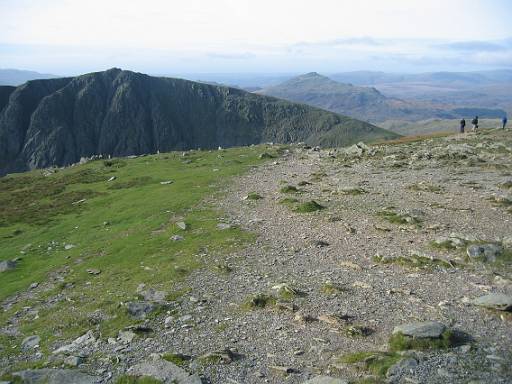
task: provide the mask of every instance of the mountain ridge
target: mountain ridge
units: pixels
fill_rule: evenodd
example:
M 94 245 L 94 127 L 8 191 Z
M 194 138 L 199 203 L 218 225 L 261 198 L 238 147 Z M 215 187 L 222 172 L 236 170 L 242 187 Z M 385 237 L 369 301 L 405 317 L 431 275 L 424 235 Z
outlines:
M 440 118 L 447 119 L 460 117 L 460 111 L 426 102 L 405 100 L 386 96 L 374 87 L 361 86 L 348 83 L 341 83 L 330 78 L 314 72 L 310 72 L 290 79 L 278 85 L 268 87 L 257 92 L 259 94 L 268 95 L 296 102 L 301 102 L 337 113 L 346 115 L 369 122 L 376 123 L 392 119 L 398 119 L 415 121 L 431 118 Z M 504 111 L 483 108 L 478 112 L 493 115 L 503 115 Z
M 8 101 L 0 111 L 0 174 L 38 168 L 67 165 L 77 162 L 80 158 L 100 154 L 118 156 L 198 148 L 210 148 L 246 145 L 269 141 L 285 143 L 303 141 L 313 145 L 321 144 L 334 146 L 347 145 L 359 140 L 392 138 L 396 135 L 364 122 L 304 105 L 291 103 L 271 97 L 256 95 L 234 88 L 215 86 L 185 80 L 150 76 L 115 68 L 105 71 L 67 78 L 30 81 L 15 89 L 9 88 L 0 93 L 8 96 Z

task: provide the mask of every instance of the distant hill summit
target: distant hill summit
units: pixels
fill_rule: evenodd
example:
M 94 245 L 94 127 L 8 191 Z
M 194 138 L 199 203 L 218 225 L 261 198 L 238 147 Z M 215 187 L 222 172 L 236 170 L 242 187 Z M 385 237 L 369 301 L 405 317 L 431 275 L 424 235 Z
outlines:
M 327 110 L 345 114 L 353 117 L 356 116 L 370 120 L 378 119 L 378 112 L 383 108 L 387 108 L 387 98 L 374 88 L 366 87 L 359 87 L 348 84 L 339 83 L 325 76 L 319 74 L 315 72 L 305 74 L 295 77 L 275 86 L 269 87 L 258 92 L 260 94 L 268 95 L 293 101 L 300 102 L 319 107 Z
M 270 141 L 285 143 L 303 141 L 316 145 L 333 146 L 346 145 L 362 140 L 376 140 L 396 137 L 397 135 L 364 122 L 304 105 L 249 93 L 242 90 L 178 79 L 155 77 L 114 68 L 109 70 L 76 77 L 30 81 L 18 87 L 0 87 L 0 174 L 50 166 L 62 166 L 77 162 L 80 158 L 99 154 L 118 156 L 176 150 L 238 146 Z
M 456 118 L 460 116 L 460 111 L 417 101 L 408 101 L 387 97 L 372 87 L 355 86 L 351 84 L 338 82 L 315 72 L 311 72 L 288 80 L 279 85 L 268 87 L 257 92 L 259 94 L 268 95 L 292 101 L 305 103 L 310 105 L 370 122 L 376 123 L 392 119 L 413 121 L 431 118 Z M 502 114 L 502 110 L 479 109 L 483 112 L 497 117 Z
M 0 69 L 0 85 L 4 85 L 17 86 L 22 84 L 28 81 L 38 79 L 44 79 L 57 78 L 58 76 L 50 74 L 45 74 L 33 71 L 22 70 L 14 69 Z

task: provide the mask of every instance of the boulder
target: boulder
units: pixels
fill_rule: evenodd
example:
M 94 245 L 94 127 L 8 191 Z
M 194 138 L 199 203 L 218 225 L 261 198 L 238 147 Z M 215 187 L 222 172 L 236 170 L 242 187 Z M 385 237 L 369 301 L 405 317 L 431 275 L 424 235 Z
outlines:
M 96 338 L 92 330 L 89 330 L 88 332 L 74 340 L 73 343 L 74 344 L 78 346 L 84 346 L 89 345 L 95 342 Z
M 29 350 L 39 346 L 41 339 L 40 337 L 36 335 L 32 335 L 32 336 L 27 337 L 22 341 L 21 346 L 22 350 Z
M 479 306 L 487 308 L 494 309 L 502 311 L 512 311 L 512 295 L 508 295 L 499 293 L 492 293 L 477 298 L 477 299 L 473 300 L 473 304 Z
M 411 358 L 404 358 L 397 363 L 391 366 L 386 373 L 386 376 L 389 378 L 393 376 L 399 375 L 403 373 L 408 374 L 410 374 L 412 370 L 418 366 L 418 362 L 415 359 Z
M 69 367 L 77 367 L 84 362 L 84 361 L 83 357 L 79 356 L 68 356 L 64 359 L 63 364 Z
M 4 272 L 8 271 L 16 269 L 15 268 L 17 263 L 15 261 L 7 260 L 3 260 L 5 261 L 0 261 L 0 272 Z
M 136 336 L 136 335 L 134 332 L 130 331 L 119 331 L 118 336 L 119 341 L 128 344 L 132 342 Z
M 22 380 L 23 383 L 32 384 L 64 384 L 62 383 L 71 384 L 96 384 L 101 382 L 101 378 L 84 373 L 76 370 L 66 369 L 38 369 L 36 370 L 27 370 L 13 373 L 13 376 L 18 377 Z
M 356 157 L 361 156 L 366 153 L 370 151 L 370 148 L 365 144 L 361 142 L 358 143 L 353 145 L 343 150 L 345 154 Z
M 126 372 L 130 375 L 139 377 L 142 376 L 148 376 L 161 381 L 166 384 L 201 384 L 201 379 L 196 375 L 191 375 L 183 369 L 172 363 L 161 359 L 153 359 L 133 366 Z
M 488 243 L 486 244 L 476 244 L 470 245 L 467 249 L 467 255 L 472 259 L 482 259 L 488 262 L 495 262 L 497 258 L 499 258 L 503 253 L 503 247 L 500 245 L 492 243 Z
M 238 356 L 237 354 L 226 348 L 221 350 L 210 352 L 206 354 L 199 357 L 200 360 L 207 361 L 213 361 L 225 364 L 229 364 L 235 360 Z
M 139 319 L 143 319 L 146 318 L 147 314 L 148 314 L 156 310 L 156 305 L 152 303 L 144 301 L 139 301 L 141 302 L 129 302 L 126 304 L 127 308 L 128 314 L 134 317 Z
M 186 230 L 188 229 L 188 225 L 185 222 L 181 221 L 176 223 L 176 226 L 182 230 Z
M 89 330 L 88 332 L 74 340 L 71 344 L 64 345 L 53 351 L 52 354 L 56 355 L 61 354 L 69 354 L 74 352 L 83 347 L 88 346 L 96 342 L 96 338 L 92 330 Z
M 425 322 L 418 322 L 401 325 L 395 327 L 392 333 L 395 334 L 400 333 L 407 336 L 420 339 L 421 338 L 440 338 L 446 329 L 446 327 L 444 324 L 434 321 L 427 321 Z
M 138 294 L 143 297 L 145 301 L 161 302 L 165 302 L 165 297 L 166 299 L 167 293 L 164 291 L 159 291 L 152 288 L 146 288 L 145 284 L 140 284 L 137 288 L 137 294 Z

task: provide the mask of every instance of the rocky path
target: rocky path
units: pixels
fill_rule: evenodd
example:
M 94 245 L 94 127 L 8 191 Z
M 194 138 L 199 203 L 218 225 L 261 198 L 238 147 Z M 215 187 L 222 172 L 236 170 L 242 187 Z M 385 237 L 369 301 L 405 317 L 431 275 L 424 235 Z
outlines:
M 484 309 L 473 304 L 474 299 L 490 293 L 512 294 L 510 259 L 512 228 L 508 185 L 512 179 L 512 140 L 501 132 L 475 136 L 453 137 L 400 145 L 369 148 L 363 145 L 333 154 L 293 146 L 274 162 L 251 170 L 210 201 L 226 214 L 220 221 L 249 230 L 256 235 L 256 241 L 247 248 L 228 255 L 206 253 L 202 256 L 208 267 L 195 272 L 178 288 L 187 292 L 176 305 L 176 309 L 147 323 L 157 336 L 133 339 L 124 344 L 116 341 L 96 345 L 107 358 L 97 360 L 90 372 L 114 378 L 153 353 L 173 353 L 192 357 L 185 369 L 201 376 L 206 383 L 304 383 L 320 375 L 339 379 L 331 383 L 355 382 L 426 383 L 508 383 L 512 381 L 512 318 L 508 312 Z M 358 352 L 387 351 L 389 338 L 394 328 L 400 324 L 438 320 L 457 335 L 457 344 L 447 349 L 401 352 L 403 361 L 388 371 L 387 378 L 367 370 L 369 364 L 345 364 L 339 357 Z M 296 212 L 301 203 L 316 201 L 323 209 L 308 213 Z M 474 261 L 467 256 L 467 247 L 485 247 Z
M 510 170 L 510 152 L 506 152 L 491 164 L 486 156 L 494 156 L 492 146 L 479 154 L 462 154 L 459 159 L 408 158 L 429 149 L 429 143 L 386 149 L 397 152 L 383 155 L 349 157 L 344 161 L 332 158 L 327 153 L 308 150 L 293 150 L 275 163 L 254 170 L 226 190 L 226 197 L 218 206 L 228 214 L 230 222 L 258 234 L 257 242 L 242 252 L 218 259 L 218 263 L 231 266 L 232 272 L 225 274 L 202 270 L 196 273 L 187 284 L 191 287 L 192 302 L 181 308 L 193 317 L 195 325 L 192 329 L 169 329 L 165 348 L 197 356 L 209 351 L 227 348 L 244 356 L 229 364 L 214 365 L 205 369 L 205 376 L 213 382 L 266 383 L 300 383 L 320 373 L 353 379 L 362 375 L 336 361 L 340 355 L 360 351 L 385 350 L 388 338 L 396 325 L 417 321 L 437 320 L 461 333 L 463 347 L 440 353 L 417 353 L 418 367 L 412 374 L 401 372 L 391 379 L 395 382 L 468 382 L 471 378 L 499 383 L 509 382 L 512 332 L 510 318 L 472 305 L 469 301 L 490 292 L 512 293 L 509 270 L 495 269 L 483 263 L 464 266 L 465 249 L 448 251 L 433 248 L 431 242 L 444 236 L 498 242 L 511 235 L 510 214 L 504 209 L 495 207 L 487 199 L 503 192 L 498 186 L 511 178 L 509 172 L 486 167 L 502 164 Z M 375 262 L 375 254 L 391 259 L 414 254 L 451 261 L 453 267 L 438 267 L 433 264 L 419 268 Z M 298 292 L 284 295 L 288 302 L 250 310 L 240 308 L 252 297 L 267 295 L 280 299 L 279 284 Z M 314 213 L 297 213 L 281 202 L 286 197 L 306 201 L 315 200 L 326 208 Z M 387 222 L 378 214 L 386 207 L 393 207 L 395 211 L 418 219 L 419 224 L 396 224 Z M 297 193 L 280 193 L 280 189 L 288 185 L 296 186 L 305 181 Z M 464 152 L 466 139 L 456 138 L 439 146 L 460 145 Z M 245 199 L 252 192 L 263 197 L 258 200 Z M 290 372 L 284 380 L 281 369 L 275 367 L 287 367 Z M 201 306 L 194 303 L 196 299 L 206 301 Z

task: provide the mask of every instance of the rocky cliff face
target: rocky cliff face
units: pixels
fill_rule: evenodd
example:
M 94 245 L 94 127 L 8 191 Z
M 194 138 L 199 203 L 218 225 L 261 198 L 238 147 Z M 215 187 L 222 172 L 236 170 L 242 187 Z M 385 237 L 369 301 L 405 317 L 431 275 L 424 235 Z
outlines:
M 69 78 L 30 81 L 19 87 L 0 87 L 0 174 L 56 165 L 61 166 L 77 162 L 80 158 L 97 154 L 117 156 L 196 148 L 209 148 L 245 145 L 267 141 L 285 142 L 306 141 L 312 144 L 349 144 L 357 140 L 391 138 L 394 134 L 363 122 L 300 104 L 295 104 L 269 97 L 254 95 L 240 90 L 176 79 L 152 77 L 134 72 L 112 69 L 107 71 Z

